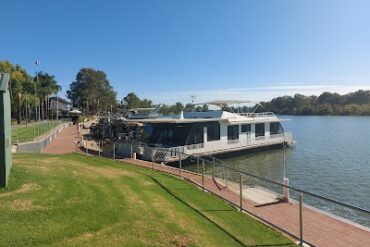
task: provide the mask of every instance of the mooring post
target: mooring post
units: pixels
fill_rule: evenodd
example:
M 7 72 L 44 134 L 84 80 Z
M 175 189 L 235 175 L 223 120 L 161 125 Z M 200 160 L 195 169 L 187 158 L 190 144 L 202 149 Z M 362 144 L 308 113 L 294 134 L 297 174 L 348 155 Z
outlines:
M 115 148 L 116 146 L 114 141 L 113 146 L 113 158 L 115 161 L 116 157 L 116 149 Z
M 301 193 L 299 196 L 299 210 L 300 226 L 300 246 L 303 246 L 303 196 Z
M 242 213 L 243 207 L 243 192 L 242 188 L 244 187 L 242 187 L 243 179 L 241 172 L 240 174 L 240 210 Z
M 202 188 L 204 192 L 204 187 L 205 173 L 205 163 L 203 159 L 202 162 Z
M 199 161 L 199 156 L 197 156 L 197 174 L 200 174 L 200 169 L 199 164 L 200 166 Z
M 182 173 L 182 164 L 181 153 L 179 153 L 179 175 L 180 179 L 182 176 L 181 171 Z

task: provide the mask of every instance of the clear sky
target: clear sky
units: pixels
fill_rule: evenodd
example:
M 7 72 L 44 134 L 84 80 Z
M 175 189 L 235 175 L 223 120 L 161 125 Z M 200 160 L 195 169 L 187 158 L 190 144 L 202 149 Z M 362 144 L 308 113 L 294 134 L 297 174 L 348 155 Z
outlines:
M 266 100 L 278 95 L 299 93 L 306 94 L 318 94 L 324 91 L 335 91 L 343 93 L 361 88 L 370 90 L 370 1 L 348 0 L 256 0 L 252 1 L 244 0 L 140 0 L 122 1 L 65 0 L 61 1 L 39 0 L 1 0 L 0 21 L 1 25 L 0 58 L 19 64 L 34 74 L 36 58 L 41 64 L 41 70 L 54 74 L 64 90 L 60 95 L 64 95 L 80 68 L 89 67 L 105 71 L 120 99 L 132 90 L 142 97 L 152 98 L 156 103 L 190 102 L 190 95 L 196 95 L 198 102 L 214 99 L 236 99 Z

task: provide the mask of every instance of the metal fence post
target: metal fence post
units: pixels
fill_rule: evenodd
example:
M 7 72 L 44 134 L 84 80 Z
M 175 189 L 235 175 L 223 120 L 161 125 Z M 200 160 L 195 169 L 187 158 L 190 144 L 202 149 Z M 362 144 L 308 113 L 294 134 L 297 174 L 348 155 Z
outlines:
M 101 142 L 99 139 L 98 144 L 98 149 L 99 157 L 101 157 Z
M 226 168 L 226 172 L 225 170 L 226 174 L 226 185 L 225 185 L 227 189 L 228 185 L 228 171 L 229 171 L 227 167 Z
M 300 246 L 303 246 L 303 196 L 301 193 L 299 196 L 299 209 L 300 225 Z
M 243 207 L 243 197 L 242 186 L 243 178 L 241 172 L 240 174 L 240 210 L 242 213 Z
M 199 156 L 197 156 L 197 174 L 200 174 L 200 169 L 199 164 L 200 166 L 199 161 Z
M 35 137 L 36 132 L 35 134 L 36 130 L 35 132 L 35 127 L 34 125 L 33 132 L 33 138 L 34 142 L 35 140 L 36 135 Z
M 213 158 L 213 171 L 212 178 L 215 179 L 215 159 L 213 156 L 212 160 Z
M 151 158 L 152 163 L 151 161 L 152 164 L 152 169 L 154 170 L 155 169 L 154 162 L 154 153 L 152 153 Z
M 202 162 L 202 188 L 204 192 L 204 184 L 205 180 L 204 182 L 205 178 L 205 163 L 203 159 Z
M 181 153 L 179 153 L 179 175 L 180 179 L 182 176 L 181 171 L 182 173 L 182 164 Z
M 116 157 L 116 150 L 115 147 L 116 149 L 115 145 L 116 146 L 114 141 L 113 146 L 113 158 L 115 161 Z
M 130 149 L 131 153 L 130 157 L 133 158 L 133 147 L 134 146 L 130 145 Z

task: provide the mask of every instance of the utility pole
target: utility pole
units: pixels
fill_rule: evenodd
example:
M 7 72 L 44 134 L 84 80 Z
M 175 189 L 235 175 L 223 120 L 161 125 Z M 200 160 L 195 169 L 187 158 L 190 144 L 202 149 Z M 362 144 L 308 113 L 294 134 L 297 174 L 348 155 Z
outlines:
M 56 105 L 57 103 L 56 108 L 57 109 L 56 116 L 56 120 L 59 120 L 59 98 L 57 93 Z

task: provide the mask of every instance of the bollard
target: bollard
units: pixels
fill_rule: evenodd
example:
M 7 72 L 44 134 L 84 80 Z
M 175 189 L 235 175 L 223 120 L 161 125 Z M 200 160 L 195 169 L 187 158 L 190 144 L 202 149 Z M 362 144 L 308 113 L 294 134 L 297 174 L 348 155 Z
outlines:
M 205 172 L 205 164 L 203 159 L 202 162 L 202 188 L 204 192 L 204 186 Z
M 200 169 L 199 164 L 200 166 L 199 161 L 199 156 L 197 156 L 197 174 L 200 174 Z
M 133 153 L 133 159 L 136 160 L 136 153 Z
M 243 178 L 241 172 L 240 174 L 240 210 L 242 213 L 243 207 L 243 197 L 242 186 Z
M 283 187 L 283 194 L 284 198 L 288 201 L 286 202 L 289 202 L 290 195 L 289 194 L 289 188 L 287 187 Z M 287 186 L 289 186 L 289 180 L 288 178 L 284 178 L 283 180 L 283 184 Z
M 300 226 L 300 246 L 303 246 L 303 196 L 301 193 L 299 196 L 299 210 Z
M 115 145 L 115 141 L 113 144 L 113 157 L 114 161 L 116 158 L 116 154 Z
M 181 157 L 181 153 L 179 153 L 179 175 L 180 179 L 182 176 L 181 172 L 182 168 L 182 162 Z

